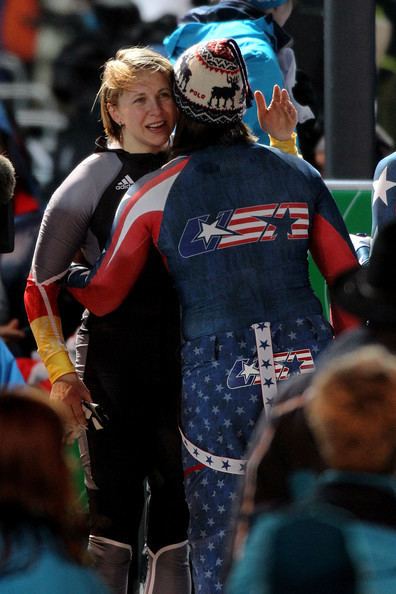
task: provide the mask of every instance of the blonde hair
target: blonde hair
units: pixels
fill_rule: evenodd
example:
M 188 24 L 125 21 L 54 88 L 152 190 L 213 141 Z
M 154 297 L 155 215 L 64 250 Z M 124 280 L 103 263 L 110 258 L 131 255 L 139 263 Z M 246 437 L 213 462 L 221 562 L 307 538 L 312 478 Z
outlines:
M 367 472 L 382 472 L 393 471 L 395 462 L 396 438 L 396 358 L 383 348 L 371 346 L 362 348 L 352 354 L 333 362 L 313 379 L 306 407 L 308 421 L 315 436 L 324 459 L 332 467 L 337 469 Z
M 170 61 L 157 52 L 145 47 L 129 47 L 131 48 L 122 49 L 117 52 L 114 58 L 109 59 L 104 65 L 101 86 L 95 99 L 100 101 L 100 107 L 101 117 L 106 136 L 111 139 L 120 141 L 121 137 L 121 126 L 114 121 L 108 111 L 108 103 L 116 105 L 122 92 L 130 89 L 142 71 L 157 72 L 162 72 L 170 81 L 173 73 L 173 69 Z

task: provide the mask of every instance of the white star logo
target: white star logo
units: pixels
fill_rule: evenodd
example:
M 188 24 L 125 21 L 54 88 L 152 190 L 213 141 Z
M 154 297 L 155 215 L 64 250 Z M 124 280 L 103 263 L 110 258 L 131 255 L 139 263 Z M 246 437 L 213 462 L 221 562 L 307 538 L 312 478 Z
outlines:
M 207 246 L 212 236 L 218 236 L 233 235 L 232 232 L 225 229 L 217 226 L 220 220 L 218 219 L 211 224 L 200 221 L 202 227 L 201 231 L 197 237 L 197 239 L 203 238 Z
M 387 180 L 387 173 L 388 167 L 385 167 L 380 176 L 379 179 L 374 181 L 373 184 L 374 191 L 372 199 L 373 205 L 378 198 L 383 201 L 383 202 L 388 207 L 387 195 L 387 191 L 392 188 L 396 186 L 396 183 L 389 180 Z
M 252 365 L 248 365 L 245 363 L 243 363 L 243 369 L 240 373 L 239 376 L 243 376 L 246 384 L 248 380 L 251 375 L 255 376 L 259 375 L 259 371 L 256 367 L 254 362 Z

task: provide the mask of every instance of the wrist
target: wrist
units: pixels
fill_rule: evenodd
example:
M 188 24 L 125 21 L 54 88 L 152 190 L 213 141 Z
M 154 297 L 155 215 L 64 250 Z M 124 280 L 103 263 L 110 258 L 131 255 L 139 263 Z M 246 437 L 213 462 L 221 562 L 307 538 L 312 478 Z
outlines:
M 270 144 L 275 143 L 274 144 L 295 142 L 297 138 L 297 134 L 293 131 L 290 135 L 286 136 L 281 135 L 277 136 L 271 135 L 269 132 Z
M 60 382 L 74 383 L 80 381 L 76 372 L 67 372 L 62 375 L 58 376 L 52 383 L 54 384 Z
M 44 363 L 47 369 L 50 381 L 53 384 L 55 381 L 63 376 L 71 374 L 71 375 L 75 375 L 75 369 L 73 364 L 67 352 L 62 350 L 45 359 Z
M 297 135 L 294 131 L 291 136 L 286 140 L 280 140 L 270 135 L 269 134 L 270 142 L 270 146 L 278 149 L 285 153 L 290 154 L 296 156 L 300 156 L 297 145 Z

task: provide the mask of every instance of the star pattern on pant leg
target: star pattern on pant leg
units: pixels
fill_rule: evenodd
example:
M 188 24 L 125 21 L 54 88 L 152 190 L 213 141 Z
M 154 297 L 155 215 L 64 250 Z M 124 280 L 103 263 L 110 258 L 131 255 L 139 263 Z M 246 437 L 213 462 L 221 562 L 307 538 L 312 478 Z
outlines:
M 300 338 L 303 332 L 312 353 L 320 352 L 321 344 L 317 339 L 321 332 L 320 323 L 307 323 L 304 316 L 296 317 L 294 325 L 278 323 L 271 325 L 272 349 L 266 338 L 256 343 L 253 330 L 249 329 L 240 334 L 235 331 L 225 333 L 221 336 L 200 338 L 196 344 L 192 340 L 187 354 L 188 368 L 183 371 L 183 425 L 187 430 L 187 437 L 197 447 L 194 455 L 183 455 L 184 467 L 193 469 L 185 479 L 191 522 L 189 533 L 193 554 L 197 560 L 199 577 L 195 590 L 204 594 L 213 594 L 223 591 L 224 544 L 229 515 L 234 506 L 237 495 L 237 475 L 227 473 L 231 460 L 241 459 L 263 407 L 263 401 L 260 384 L 247 385 L 243 388 L 231 389 L 227 385 L 227 378 L 236 360 L 245 361 L 249 365 L 255 358 L 257 367 L 261 365 L 267 371 L 276 369 L 269 355 L 276 343 L 277 352 L 289 353 L 293 349 L 300 348 Z M 213 457 L 220 457 L 223 472 L 208 468 Z M 291 373 L 297 369 L 300 361 L 291 355 L 286 362 Z M 274 380 L 272 373 L 265 373 L 264 377 L 268 379 L 268 387 L 272 387 Z M 205 452 L 205 456 L 195 457 L 200 448 Z M 274 328 L 279 337 L 279 347 L 274 338 Z M 245 461 L 239 463 L 241 473 L 245 470 Z M 264 332 L 266 324 L 260 324 Z M 268 394 L 268 405 L 272 396 Z M 206 464 L 203 468 L 199 463 Z

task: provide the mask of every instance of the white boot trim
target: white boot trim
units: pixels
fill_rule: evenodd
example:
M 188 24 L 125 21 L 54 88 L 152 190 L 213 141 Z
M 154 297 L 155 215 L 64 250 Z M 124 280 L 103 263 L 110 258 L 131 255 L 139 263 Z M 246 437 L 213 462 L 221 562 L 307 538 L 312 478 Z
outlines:
M 152 594 L 155 582 L 156 569 L 156 565 L 159 558 L 162 554 L 168 551 L 177 549 L 182 548 L 188 545 L 188 540 L 181 542 L 166 546 L 162 548 L 155 554 L 147 547 L 146 551 L 148 555 L 151 559 L 151 565 L 149 575 L 148 582 L 145 587 L 144 594 Z
M 129 551 L 132 557 L 132 549 L 131 545 L 103 537 L 92 534 L 90 534 L 88 539 L 92 540 L 106 544 L 129 550 Z

